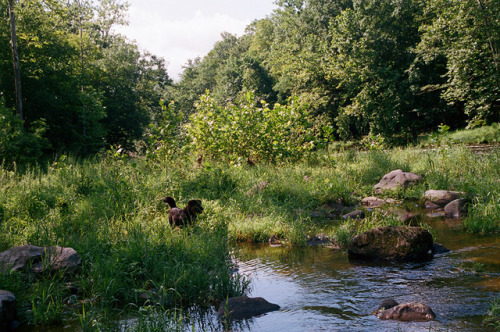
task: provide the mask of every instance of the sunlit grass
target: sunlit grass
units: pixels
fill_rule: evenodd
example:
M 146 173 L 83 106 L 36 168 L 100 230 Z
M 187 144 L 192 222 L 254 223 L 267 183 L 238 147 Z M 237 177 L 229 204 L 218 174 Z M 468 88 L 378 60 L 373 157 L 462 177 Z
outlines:
M 397 218 L 381 214 L 371 214 L 363 221 L 344 221 L 341 217 L 330 219 L 312 214 L 327 203 L 338 202 L 355 210 L 362 198 L 373 195 L 372 187 L 385 174 L 397 168 L 421 175 L 424 181 L 412 187 L 383 194 L 398 199 L 419 199 L 427 189 L 442 189 L 464 191 L 472 200 L 469 213 L 462 226 L 469 232 L 499 232 L 500 156 L 498 150 L 486 155 L 474 155 L 465 146 L 423 151 L 415 148 L 372 151 L 318 152 L 302 162 L 235 166 L 211 161 L 198 166 L 193 156 L 182 156 L 177 159 L 166 158 L 156 161 L 117 155 L 109 155 L 87 160 L 78 160 L 63 156 L 45 167 L 36 167 L 20 172 L 0 168 L 0 188 L 4 194 L 0 196 L 0 251 L 25 243 L 74 247 L 82 256 L 84 268 L 73 278 L 45 275 L 39 280 L 26 280 L 17 275 L 0 275 L 0 289 L 12 290 L 18 298 L 22 320 L 38 324 L 50 324 L 65 319 L 71 302 L 71 317 L 77 319 L 84 328 L 93 324 L 111 324 L 127 314 L 137 315 L 140 309 L 158 302 L 167 309 L 212 305 L 229 296 L 245 293 L 246 282 L 230 272 L 231 242 L 267 242 L 273 235 L 289 246 L 305 245 L 307 237 L 323 233 L 341 245 L 347 243 L 355 233 L 377 226 L 400 224 Z M 167 195 L 175 197 L 181 207 L 190 199 L 202 199 L 205 210 L 193 228 L 179 230 L 172 229 L 168 222 L 167 207 L 160 199 Z M 148 311 L 138 324 L 147 329 L 155 312 Z M 139 296 L 145 292 L 153 292 L 156 296 L 146 304 Z M 164 317 L 167 325 L 177 320 Z

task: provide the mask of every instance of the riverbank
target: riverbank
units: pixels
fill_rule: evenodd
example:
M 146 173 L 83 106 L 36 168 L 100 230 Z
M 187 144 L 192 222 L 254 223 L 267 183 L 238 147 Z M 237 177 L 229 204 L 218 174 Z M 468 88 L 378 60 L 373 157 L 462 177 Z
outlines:
M 471 233 L 494 233 L 499 231 L 500 199 L 500 153 L 498 149 L 482 155 L 472 153 L 468 148 L 457 146 L 424 151 L 414 148 L 379 151 L 320 151 L 300 163 L 272 165 L 230 165 L 207 161 L 198 164 L 193 156 L 182 156 L 176 159 L 156 161 L 115 153 L 91 160 L 78 161 L 64 156 L 51 163 L 46 169 L 36 167 L 22 173 L 4 169 L 0 170 L 0 187 L 5 194 L 0 197 L 0 251 L 27 243 L 40 246 L 56 245 L 73 248 L 82 255 L 83 266 L 73 277 L 46 274 L 35 278 L 13 274 L 0 274 L 0 289 L 6 289 L 16 294 L 21 321 L 26 323 L 46 326 L 60 323 L 68 319 L 79 322 L 83 328 L 117 323 L 117 318 L 132 314 L 138 315 L 144 308 L 159 304 L 164 309 L 210 306 L 230 296 L 246 292 L 246 281 L 231 273 L 232 265 L 230 258 L 231 242 L 267 242 L 273 235 L 287 246 L 305 246 L 307 239 L 321 234 L 333 239 L 347 224 L 339 214 L 333 217 L 321 214 L 321 207 L 334 204 L 354 209 L 364 197 L 373 196 L 373 186 L 387 173 L 396 168 L 422 175 L 423 181 L 409 188 L 384 194 L 379 197 L 403 200 L 418 200 L 427 189 L 453 190 L 468 193 L 473 199 L 467 216 L 458 226 Z M 204 209 L 195 226 L 188 229 L 172 229 L 168 222 L 168 207 L 160 200 L 167 195 L 174 197 L 182 208 L 189 199 L 201 199 Z M 375 225 L 387 219 L 375 214 L 365 219 L 366 224 Z

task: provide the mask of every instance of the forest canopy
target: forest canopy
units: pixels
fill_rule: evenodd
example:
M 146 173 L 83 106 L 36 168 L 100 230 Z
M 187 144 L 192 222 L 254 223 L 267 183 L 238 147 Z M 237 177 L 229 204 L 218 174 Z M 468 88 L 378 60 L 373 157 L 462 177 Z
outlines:
M 168 129 L 170 140 L 182 135 L 182 142 L 190 142 L 189 131 L 200 133 L 192 124 L 185 126 L 198 113 L 210 116 L 209 109 L 203 109 L 203 100 L 210 99 L 216 109 L 231 110 L 248 96 L 252 96 L 256 111 L 263 102 L 271 109 L 277 104 L 281 107 L 291 101 L 308 111 L 309 127 L 304 129 L 322 139 L 357 140 L 365 137 L 382 138 L 395 143 L 411 142 L 421 133 L 435 130 L 441 124 L 456 128 L 481 126 L 499 121 L 500 107 L 499 51 L 500 47 L 500 1 L 494 0 L 277 0 L 278 8 L 266 18 L 251 23 L 241 37 L 225 32 L 205 57 L 188 60 L 179 82 L 174 83 L 167 74 L 165 59 L 140 51 L 135 43 L 112 31 L 113 26 L 126 23 L 127 5 L 117 0 L 84 1 L 34 0 L 14 1 L 24 112 L 21 122 L 15 116 L 16 103 L 8 4 L 0 3 L 1 24 L 0 29 L 0 119 L 3 134 L 0 140 L 0 160 L 21 161 L 24 153 L 27 157 L 62 151 L 85 155 L 113 146 L 139 150 L 145 146 L 159 144 L 150 138 Z M 222 127 L 231 125 L 215 121 Z

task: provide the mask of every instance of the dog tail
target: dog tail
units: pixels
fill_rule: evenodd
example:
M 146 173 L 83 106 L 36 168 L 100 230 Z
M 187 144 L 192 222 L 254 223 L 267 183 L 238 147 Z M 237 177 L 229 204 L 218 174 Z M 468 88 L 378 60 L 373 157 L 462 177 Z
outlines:
M 163 201 L 171 207 L 169 208 L 173 208 L 177 207 L 174 198 L 173 198 L 169 196 L 168 196 L 164 198 L 163 197 Z

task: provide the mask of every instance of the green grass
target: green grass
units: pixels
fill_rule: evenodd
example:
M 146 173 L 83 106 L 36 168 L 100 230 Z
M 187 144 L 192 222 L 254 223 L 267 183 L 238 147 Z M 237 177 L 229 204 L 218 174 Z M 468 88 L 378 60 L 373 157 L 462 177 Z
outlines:
M 490 306 L 487 317 L 485 318 L 485 322 L 487 326 L 491 327 L 496 331 L 500 331 L 500 297 L 497 297 L 490 305 Z
M 381 225 L 396 224 L 397 220 L 374 214 L 362 222 L 342 221 L 311 217 L 311 213 L 326 203 L 342 201 L 347 205 L 354 205 L 364 197 L 373 195 L 372 188 L 385 173 L 398 168 L 420 174 L 424 180 L 413 187 L 384 194 L 399 199 L 419 199 L 427 189 L 447 189 L 467 192 L 473 199 L 469 214 L 462 225 L 469 232 L 498 232 L 500 228 L 498 219 L 500 202 L 500 154 L 498 149 L 487 155 L 474 155 L 465 146 L 424 151 L 415 148 L 360 152 L 350 151 L 326 153 L 319 151 L 302 162 L 276 165 L 236 166 L 210 161 L 198 168 L 192 155 L 154 161 L 117 155 L 108 155 L 85 160 L 76 160 L 63 156 L 45 167 L 33 167 L 22 172 L 0 168 L 0 231 L 0 251 L 23 244 L 68 246 L 82 254 L 83 268 L 73 277 L 46 274 L 38 278 L 0 274 L 0 288 L 12 291 L 17 297 L 22 320 L 36 325 L 48 325 L 70 318 L 80 322 L 84 330 L 111 328 L 123 317 L 129 315 L 138 317 L 137 328 L 155 330 L 154 323 L 157 312 L 149 308 L 158 303 L 173 315 L 160 315 L 164 326 L 177 322 L 184 309 L 194 306 L 205 307 L 231 296 L 244 293 L 247 283 L 230 272 L 231 242 L 266 242 L 273 234 L 292 246 L 304 245 L 307 235 L 324 233 L 346 244 L 355 232 Z M 181 207 L 191 198 L 201 199 L 205 208 L 196 225 L 188 229 L 173 230 L 168 223 L 167 208 L 160 198 L 167 195 L 173 196 Z M 140 294 L 154 291 L 154 297 L 145 303 Z
M 465 144 L 479 144 L 483 143 L 492 144 L 496 144 L 500 143 L 500 123 L 494 123 L 488 126 L 477 127 L 472 129 L 461 129 L 453 131 L 448 131 L 449 127 L 441 125 L 439 131 L 426 136 L 420 140 L 420 146 L 433 145 Z

